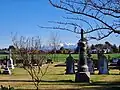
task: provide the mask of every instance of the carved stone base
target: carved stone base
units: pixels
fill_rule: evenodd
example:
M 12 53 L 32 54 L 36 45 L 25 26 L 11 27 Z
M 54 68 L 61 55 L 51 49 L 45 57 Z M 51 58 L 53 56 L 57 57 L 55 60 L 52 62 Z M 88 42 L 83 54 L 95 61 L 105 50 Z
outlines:
M 3 72 L 3 74 L 7 74 L 11 75 L 11 73 L 10 69 L 6 67 Z
M 75 75 L 75 82 L 90 82 L 90 72 L 77 72 Z
M 12 64 L 11 64 L 7 66 L 11 69 L 14 69 L 14 65 Z

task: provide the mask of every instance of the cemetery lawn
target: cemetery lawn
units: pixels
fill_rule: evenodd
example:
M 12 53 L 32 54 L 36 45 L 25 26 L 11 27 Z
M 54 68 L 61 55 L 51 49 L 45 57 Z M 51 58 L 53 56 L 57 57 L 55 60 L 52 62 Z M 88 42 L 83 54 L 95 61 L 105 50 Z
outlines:
M 53 59 L 53 62 L 65 62 L 66 58 L 67 56 L 68 58 L 68 54 L 56 54 L 55 60 Z M 120 53 L 113 53 L 115 54 L 105 54 L 105 55 L 108 59 L 108 55 L 110 56 L 110 60 L 112 60 L 112 58 L 120 58 Z M 0 60 L 2 59 L 6 59 L 4 58 L 9 55 L 6 54 L 0 54 Z M 72 54 L 72 55 L 74 59 L 78 59 L 79 54 L 78 56 L 78 54 Z M 95 60 L 97 60 L 97 54 L 92 54 L 92 58 Z M 52 54 L 48 56 L 49 58 L 53 58 L 53 56 Z
M 54 63 L 55 62 L 61 62 L 65 62 L 65 61 L 68 56 L 68 54 L 56 54 L 55 61 L 54 60 L 53 58 Z M 112 54 L 104 54 L 108 59 L 108 56 L 110 56 L 110 60 L 112 60 L 112 58 L 120 58 L 120 53 L 116 53 Z M 79 55 L 77 54 L 72 54 L 72 55 L 74 59 L 78 59 Z M 92 57 L 90 58 L 94 58 L 92 59 L 97 60 L 97 54 L 92 54 Z M 49 57 L 52 58 L 52 55 Z
M 65 67 L 63 66 L 55 67 L 56 64 L 62 63 L 64 62 L 60 62 L 58 63 L 54 63 L 50 65 L 45 76 L 42 78 L 42 82 L 40 84 L 40 89 L 44 89 L 45 90 L 49 89 L 54 90 L 58 90 L 56 89 L 61 90 L 61 89 L 64 90 L 95 90 L 120 90 L 120 77 L 119 70 L 110 70 L 110 74 L 108 75 L 98 75 L 98 70 L 97 72 L 96 70 L 94 75 L 91 75 L 91 83 L 76 83 L 74 82 L 75 78 L 75 76 L 74 74 L 68 75 L 64 74 L 65 72 Z M 0 74 L 0 85 L 8 86 L 9 85 L 15 88 L 16 89 L 35 89 L 33 82 L 27 82 L 32 80 L 31 79 L 31 78 L 23 68 L 14 68 L 16 69 L 12 70 L 12 75 L 4 75 Z M 45 64 L 44 67 L 46 66 Z

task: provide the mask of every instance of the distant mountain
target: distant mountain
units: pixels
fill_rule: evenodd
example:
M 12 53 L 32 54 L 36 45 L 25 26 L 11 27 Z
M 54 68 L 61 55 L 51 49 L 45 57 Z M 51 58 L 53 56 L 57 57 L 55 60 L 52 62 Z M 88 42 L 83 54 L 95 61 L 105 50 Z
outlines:
M 60 49 L 60 47 L 64 47 L 64 48 L 73 50 L 78 46 L 76 44 L 66 43 L 60 43 L 59 47 L 57 48 Z M 45 45 L 43 47 L 42 45 L 42 50 L 47 51 L 47 50 L 51 50 L 52 48 L 52 47 Z
M 74 50 L 77 46 L 77 44 L 67 43 L 61 43 L 60 46 L 65 48 L 68 49 Z

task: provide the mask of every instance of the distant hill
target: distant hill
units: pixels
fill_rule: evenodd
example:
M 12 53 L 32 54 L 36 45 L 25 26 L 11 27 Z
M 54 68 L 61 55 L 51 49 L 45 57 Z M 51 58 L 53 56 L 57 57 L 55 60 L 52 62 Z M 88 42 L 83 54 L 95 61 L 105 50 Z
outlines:
M 78 46 L 76 44 L 66 43 L 60 43 L 59 47 L 57 48 L 60 49 L 61 47 L 65 47 L 64 48 L 73 50 Z M 51 50 L 52 48 L 53 47 L 49 46 L 44 45 L 42 48 L 42 50 Z

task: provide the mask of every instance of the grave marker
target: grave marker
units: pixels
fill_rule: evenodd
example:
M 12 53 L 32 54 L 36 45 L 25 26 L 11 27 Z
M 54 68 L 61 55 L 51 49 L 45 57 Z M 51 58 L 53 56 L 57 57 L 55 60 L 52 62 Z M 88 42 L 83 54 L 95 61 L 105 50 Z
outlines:
M 69 55 L 66 59 L 66 74 L 74 74 L 75 73 L 74 64 L 74 60 L 72 56 L 71 55 L 70 53 Z
M 7 61 L 8 65 L 8 66 L 10 69 L 14 69 L 13 61 L 12 57 L 12 53 L 11 49 L 14 47 L 10 46 L 9 47 L 9 60 Z
M 8 65 L 7 61 L 8 63 L 7 57 L 6 55 L 6 66 L 3 71 L 3 74 L 7 74 L 11 75 L 11 72 L 8 66 Z
M 94 66 L 91 56 L 91 54 L 88 54 L 87 62 L 88 68 L 88 72 L 89 70 L 90 74 L 94 74 Z
M 98 58 L 99 56 L 98 60 L 98 64 L 99 74 L 109 74 L 108 67 L 108 62 L 106 57 L 103 53 L 99 53 L 99 54 Z

